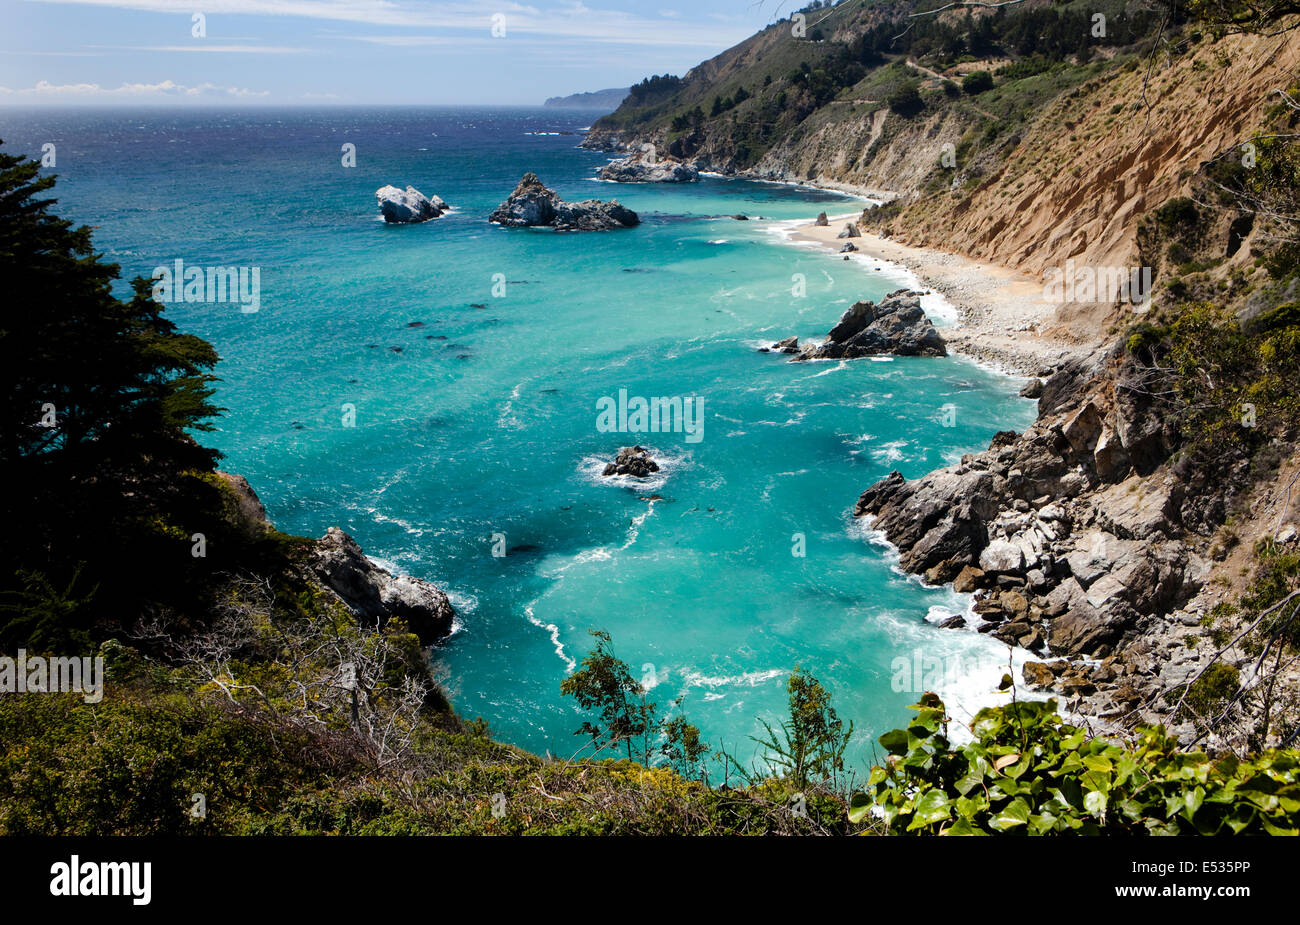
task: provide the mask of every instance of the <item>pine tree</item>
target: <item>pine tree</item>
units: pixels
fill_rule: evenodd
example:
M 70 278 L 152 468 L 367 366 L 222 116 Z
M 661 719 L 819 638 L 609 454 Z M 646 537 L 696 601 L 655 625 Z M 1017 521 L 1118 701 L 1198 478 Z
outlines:
M 0 643 L 53 645 L 83 639 L 95 622 L 125 620 L 132 605 L 186 582 L 190 524 L 215 501 L 202 476 L 211 472 L 220 454 L 199 445 L 191 432 L 211 430 L 215 348 L 196 336 L 179 333 L 150 295 L 149 281 L 136 279 L 131 299 L 118 299 L 112 290 L 119 266 L 103 262 L 92 246 L 91 230 L 53 215 L 54 199 L 42 198 L 54 185 L 54 176 L 40 176 L 38 162 L 0 151 L 0 277 L 5 283 L 5 308 L 0 317 L 0 385 L 7 400 L 0 406 L 0 476 L 5 487 L 5 523 L 0 538 Z M 59 620 L 31 621 L 34 613 L 60 614 Z M 58 588 L 58 600 L 47 600 L 44 589 Z

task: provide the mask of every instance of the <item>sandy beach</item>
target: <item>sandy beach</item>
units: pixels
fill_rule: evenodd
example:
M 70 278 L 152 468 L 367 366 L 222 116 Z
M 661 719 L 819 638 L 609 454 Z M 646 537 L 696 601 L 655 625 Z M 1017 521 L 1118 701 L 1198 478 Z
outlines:
M 1035 278 L 994 264 L 982 263 L 945 251 L 902 244 L 864 230 L 859 237 L 851 239 L 858 250 L 849 258 L 881 267 L 881 263 L 899 265 L 911 273 L 921 285 L 942 295 L 956 309 L 957 325 L 941 329 L 952 350 L 1011 373 L 1027 376 L 1038 375 L 1070 356 L 1088 351 L 1084 345 L 1051 338 L 1044 333 L 1055 319 L 1056 306 L 1043 299 L 1043 284 Z M 832 218 L 828 226 L 818 226 L 812 221 L 794 227 L 788 238 L 793 242 L 817 246 L 837 254 L 847 241 L 836 237 L 857 214 Z

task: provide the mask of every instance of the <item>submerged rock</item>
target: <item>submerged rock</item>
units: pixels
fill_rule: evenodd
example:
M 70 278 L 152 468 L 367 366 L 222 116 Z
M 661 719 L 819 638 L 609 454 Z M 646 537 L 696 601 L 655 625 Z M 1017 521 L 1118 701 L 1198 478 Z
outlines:
M 361 620 L 384 626 L 393 618 L 400 618 L 424 644 L 429 645 L 450 633 L 455 613 L 445 593 L 430 583 L 410 576 L 396 576 L 372 562 L 349 535 L 338 527 L 331 527 L 317 543 L 310 556 L 309 567 L 327 590 L 332 592 Z
M 846 311 L 821 345 L 805 345 L 794 360 L 853 358 L 883 354 L 910 356 L 947 356 L 947 346 L 920 306 L 919 294 L 906 290 L 898 290 L 884 297 L 879 304 L 868 301 L 858 302 Z
M 610 162 L 598 172 L 601 179 L 618 182 L 641 183 L 658 183 L 691 182 L 698 180 L 699 172 L 693 165 L 670 159 L 651 161 L 643 160 L 634 155 Z
M 385 221 L 389 223 L 418 223 L 442 216 L 448 208 L 446 202 L 436 195 L 430 198 L 409 185 L 404 191 L 393 185 L 387 185 L 376 191 L 379 207 Z
M 554 191 L 543 185 L 536 175 L 530 172 L 525 174 L 509 198 L 490 214 L 488 221 L 508 227 L 550 227 L 560 230 L 604 230 L 634 226 L 640 223 L 636 213 L 615 201 L 588 200 L 571 203 L 562 200 Z
M 778 352 L 788 354 L 797 354 L 799 351 L 798 340 L 797 336 L 792 336 L 777 341 L 770 345 L 770 347 L 760 348 L 761 352 Z
M 621 447 L 615 459 L 605 467 L 602 474 L 606 477 L 618 475 L 628 475 L 639 478 L 644 478 L 660 469 L 648 450 L 639 446 Z

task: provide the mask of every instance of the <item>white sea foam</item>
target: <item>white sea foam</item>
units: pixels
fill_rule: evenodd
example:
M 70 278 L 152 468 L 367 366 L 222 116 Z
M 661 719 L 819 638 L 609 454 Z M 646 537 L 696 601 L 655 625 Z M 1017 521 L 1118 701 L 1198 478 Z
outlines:
M 890 464 L 903 460 L 907 456 L 901 451 L 911 443 L 906 440 L 886 442 L 878 449 L 870 451 L 872 457 L 881 463 Z
M 548 632 L 556 653 L 561 660 L 566 663 L 566 673 L 572 673 L 576 668 L 577 662 L 568 655 L 560 637 L 560 630 L 555 624 L 542 622 L 534 614 L 534 608 L 536 601 L 524 606 L 525 616 L 531 624 Z
M 706 675 L 693 670 L 683 670 L 679 672 L 682 676 L 684 687 L 706 687 L 712 689 L 728 686 L 747 686 L 752 688 L 779 678 L 784 678 L 789 672 L 785 669 L 776 668 L 772 669 L 746 671 L 739 675 Z

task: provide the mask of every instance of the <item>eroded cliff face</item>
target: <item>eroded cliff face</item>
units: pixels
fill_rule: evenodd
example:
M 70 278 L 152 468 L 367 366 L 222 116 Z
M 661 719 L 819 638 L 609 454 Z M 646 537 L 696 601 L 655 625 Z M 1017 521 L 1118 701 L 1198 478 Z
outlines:
M 647 144 L 709 172 L 840 188 L 894 201 L 890 208 L 864 212 L 863 222 L 903 243 L 932 247 L 1003 265 L 1041 278 L 1070 260 L 1083 267 L 1137 267 L 1136 234 L 1141 217 L 1171 198 L 1185 195 L 1201 164 L 1243 143 L 1300 69 L 1300 34 L 1290 31 L 1275 36 L 1231 35 L 1214 41 L 1208 34 L 1170 44 L 1181 52 L 1162 50 L 1152 59 L 1131 59 L 1052 95 L 1023 90 L 1025 101 L 1011 117 L 994 118 L 979 97 L 944 99 L 941 79 L 961 76 L 907 63 L 932 102 L 911 117 L 890 110 L 882 99 L 837 99 L 820 107 L 774 143 L 755 164 L 741 166 L 736 124 L 723 115 L 683 133 L 664 126 L 631 132 L 598 128 L 585 139 L 585 146 L 613 152 L 637 151 Z M 1055 327 L 1043 333 L 1084 343 L 1102 344 L 1130 309 L 1114 301 L 1061 300 Z M 721 61 L 709 62 L 721 86 L 731 87 L 744 72 L 742 59 Z
M 1018 142 L 996 164 L 958 163 L 953 172 L 958 189 L 937 195 L 920 192 L 913 183 L 904 185 L 900 212 L 886 224 L 900 240 L 958 251 L 1038 275 L 1071 259 L 1080 265 L 1129 267 L 1137 265 L 1136 238 L 1139 219 L 1171 198 L 1186 195 L 1200 165 L 1246 141 L 1268 107 L 1276 105 L 1276 92 L 1289 86 L 1300 65 L 1300 37 L 1292 32 L 1272 37 L 1231 35 L 1216 42 L 1205 38 L 1180 55 L 1147 68 L 1119 68 L 1061 95 L 1020 131 Z M 938 124 L 910 130 L 870 160 L 886 165 L 905 156 L 889 150 L 900 143 L 937 163 L 943 143 L 956 143 L 953 126 Z M 1077 335 L 1103 336 L 1126 307 L 1067 304 L 1058 316 Z

